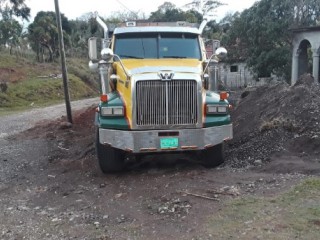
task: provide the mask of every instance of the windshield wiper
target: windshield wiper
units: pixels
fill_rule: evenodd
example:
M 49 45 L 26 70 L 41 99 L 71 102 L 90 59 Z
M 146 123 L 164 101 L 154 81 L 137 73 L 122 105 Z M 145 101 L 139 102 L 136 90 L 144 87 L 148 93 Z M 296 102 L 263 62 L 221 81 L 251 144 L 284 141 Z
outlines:
M 144 59 L 141 57 L 134 56 L 128 55 L 121 55 L 119 56 L 125 58 L 138 59 Z
M 184 59 L 188 57 L 178 56 L 163 56 L 163 58 L 171 58 Z

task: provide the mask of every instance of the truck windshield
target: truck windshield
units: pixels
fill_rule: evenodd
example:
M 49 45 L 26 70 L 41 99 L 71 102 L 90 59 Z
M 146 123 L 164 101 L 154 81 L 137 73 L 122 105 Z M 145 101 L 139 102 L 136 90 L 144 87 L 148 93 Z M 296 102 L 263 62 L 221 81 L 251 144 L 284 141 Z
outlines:
M 138 59 L 178 58 L 197 59 L 201 59 L 200 47 L 199 46 L 198 35 L 194 34 L 182 33 L 129 33 L 116 35 L 115 43 L 114 48 L 114 52 L 118 55 L 123 59 L 129 59 L 127 58 Z

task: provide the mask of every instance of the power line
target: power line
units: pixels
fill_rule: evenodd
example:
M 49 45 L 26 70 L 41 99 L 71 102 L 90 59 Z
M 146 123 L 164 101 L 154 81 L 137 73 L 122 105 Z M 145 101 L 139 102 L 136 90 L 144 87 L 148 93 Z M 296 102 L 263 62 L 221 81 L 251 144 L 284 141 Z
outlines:
M 135 15 L 137 15 L 135 12 L 130 9 L 124 4 L 120 1 L 118 0 L 116 0 L 117 2 L 130 12 L 134 14 Z

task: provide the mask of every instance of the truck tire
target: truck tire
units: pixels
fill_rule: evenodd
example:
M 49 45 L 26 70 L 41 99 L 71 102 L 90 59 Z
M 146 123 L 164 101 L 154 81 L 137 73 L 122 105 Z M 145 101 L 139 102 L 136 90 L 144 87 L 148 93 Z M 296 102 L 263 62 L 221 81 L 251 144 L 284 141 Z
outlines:
M 225 159 L 224 150 L 224 143 L 220 143 L 222 144 L 219 144 L 209 148 L 202 151 L 200 156 L 201 160 L 202 163 L 205 167 L 210 168 L 216 167 L 223 163 L 224 163 Z
M 124 159 L 125 161 L 125 152 L 119 149 L 114 148 L 110 146 L 104 145 L 101 144 L 99 140 L 99 129 L 97 129 L 96 134 L 96 151 L 99 164 L 100 168 L 103 173 L 113 173 L 122 171 L 124 168 L 125 164 Z

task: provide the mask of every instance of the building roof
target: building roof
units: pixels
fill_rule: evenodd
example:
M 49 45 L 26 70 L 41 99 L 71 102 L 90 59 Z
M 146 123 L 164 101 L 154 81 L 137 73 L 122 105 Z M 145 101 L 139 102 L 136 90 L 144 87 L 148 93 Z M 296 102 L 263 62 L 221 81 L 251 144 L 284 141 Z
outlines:
M 294 33 L 305 32 L 320 31 L 320 26 L 312 26 L 310 27 L 304 27 L 294 28 L 288 29 Z

